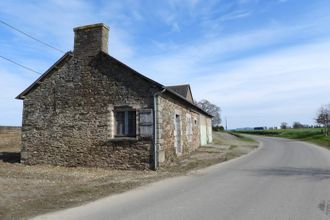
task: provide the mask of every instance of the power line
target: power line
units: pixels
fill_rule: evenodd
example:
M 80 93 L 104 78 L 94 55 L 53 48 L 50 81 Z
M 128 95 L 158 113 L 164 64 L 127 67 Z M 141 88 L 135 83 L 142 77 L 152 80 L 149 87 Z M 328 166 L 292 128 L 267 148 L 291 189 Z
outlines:
M 0 59 L 1 58 L 10 62 L 23 68 L 33 72 L 41 75 L 42 73 L 39 72 L 31 68 L 16 62 L 16 61 L 13 60 L 0 55 Z
M 42 44 L 59 52 L 64 53 L 66 52 L 53 46 L 36 38 L 29 34 L 23 31 L 22 31 L 15 27 L 0 19 L 0 23 L 1 23 L 20 33 L 38 42 Z

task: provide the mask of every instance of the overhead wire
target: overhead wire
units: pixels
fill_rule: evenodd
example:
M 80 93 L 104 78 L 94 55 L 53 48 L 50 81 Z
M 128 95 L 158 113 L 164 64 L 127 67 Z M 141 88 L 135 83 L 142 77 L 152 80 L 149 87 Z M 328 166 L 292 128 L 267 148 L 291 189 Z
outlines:
M 36 41 L 37 42 L 55 50 L 62 53 L 64 53 L 66 52 L 62 50 L 51 45 L 50 44 L 38 39 L 27 33 L 19 29 L 4 21 L 0 19 L 0 23 L 1 23 L 14 30 L 17 32 L 18 32 Z
M 39 72 L 29 67 L 19 63 L 9 58 L 5 57 L 1 55 L 0 54 L 0 58 L 1 58 L 10 62 L 21 67 L 25 69 L 41 75 L 42 73 Z
M 27 33 L 0 19 L 0 23 L 1 23 L 6 26 L 14 30 L 15 31 L 20 33 L 28 37 L 41 44 L 57 51 L 58 52 L 64 53 L 66 52 L 62 50 L 51 45 L 50 44 L 38 39 L 35 37 Z M 25 69 L 38 74 L 43 74 L 38 71 L 34 70 L 34 69 L 19 63 L 19 62 L 14 61 L 14 60 L 1 55 L 0 54 L 0 58 L 1 58 L 10 62 Z

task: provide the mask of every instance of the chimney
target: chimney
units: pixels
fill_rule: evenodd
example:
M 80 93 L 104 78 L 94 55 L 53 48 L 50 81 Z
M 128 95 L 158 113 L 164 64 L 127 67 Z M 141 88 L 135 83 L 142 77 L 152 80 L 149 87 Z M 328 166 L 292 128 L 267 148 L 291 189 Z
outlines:
M 94 56 L 101 51 L 108 53 L 108 37 L 109 27 L 106 25 L 102 23 L 98 23 L 98 24 L 87 25 L 85 26 L 77 27 L 73 29 L 75 34 L 74 39 L 74 56 L 79 57 L 85 57 Z

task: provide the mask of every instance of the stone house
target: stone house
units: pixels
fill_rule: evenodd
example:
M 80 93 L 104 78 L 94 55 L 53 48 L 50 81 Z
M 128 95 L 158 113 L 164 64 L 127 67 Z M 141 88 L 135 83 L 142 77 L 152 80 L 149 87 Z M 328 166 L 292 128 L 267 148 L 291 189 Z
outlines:
M 50 164 L 64 166 L 75 166 L 108 167 L 116 169 L 154 169 L 193 151 L 201 145 L 212 142 L 211 116 L 194 104 L 191 90 L 189 85 L 172 86 L 167 87 L 144 76 L 108 54 L 108 36 L 109 28 L 103 24 L 95 24 L 74 28 L 74 52 L 68 52 L 52 66 L 31 85 L 16 98 L 23 100 L 22 142 L 21 161 L 25 164 Z

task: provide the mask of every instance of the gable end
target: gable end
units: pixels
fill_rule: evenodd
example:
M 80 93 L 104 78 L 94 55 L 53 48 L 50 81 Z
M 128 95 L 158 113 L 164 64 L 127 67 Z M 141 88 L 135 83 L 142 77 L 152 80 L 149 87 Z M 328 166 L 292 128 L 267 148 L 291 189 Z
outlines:
M 24 100 L 25 96 L 38 87 L 47 77 L 51 76 L 54 72 L 55 71 L 65 64 L 73 55 L 71 51 L 70 51 L 66 53 L 55 63 L 44 73 L 33 83 L 26 89 L 15 98 L 18 99 Z

